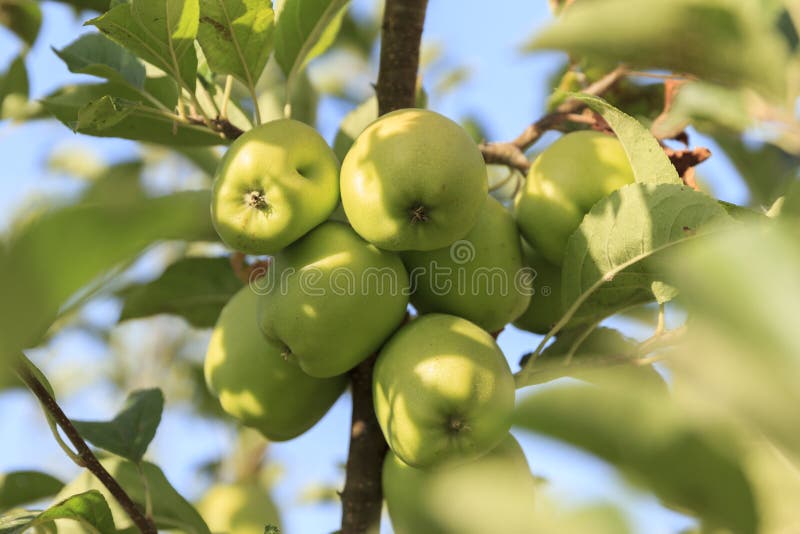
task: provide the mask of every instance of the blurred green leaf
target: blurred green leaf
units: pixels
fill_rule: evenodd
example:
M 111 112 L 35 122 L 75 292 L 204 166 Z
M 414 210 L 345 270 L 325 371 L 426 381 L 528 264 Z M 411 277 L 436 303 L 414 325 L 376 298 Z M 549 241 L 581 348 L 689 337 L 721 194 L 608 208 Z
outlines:
M 678 184 L 682 183 L 674 167 L 653 135 L 635 119 L 625 114 L 598 97 L 586 95 L 576 94 L 572 96 L 584 103 L 604 118 L 614 131 L 621 143 L 631 164 L 637 183 L 650 184 Z
M 340 162 L 342 161 L 357 137 L 367 126 L 377 118 L 378 114 L 378 101 L 376 96 L 372 96 L 348 113 L 344 118 L 341 123 L 334 139 L 333 148 Z
M 197 35 L 200 15 L 199 0 L 138 0 L 132 3 L 120 3 L 99 17 L 93 19 L 85 23 L 95 26 L 110 38 L 146 61 L 154 65 L 170 75 L 184 87 L 194 92 L 197 61 L 194 46 L 194 41 Z
M 32 47 L 38 35 L 42 21 L 42 15 L 41 10 L 37 2 L 33 0 L 0 0 L 0 24 L 5 26 L 20 38 L 28 47 Z
M 100 459 L 102 464 L 117 481 L 136 504 L 144 508 L 146 503 L 145 492 L 149 490 L 152 506 L 152 516 L 158 528 L 164 530 L 176 530 L 196 534 L 210 534 L 208 527 L 194 507 L 175 490 L 159 467 L 149 462 L 142 462 L 140 471 L 135 463 L 116 457 L 109 457 Z M 61 491 L 60 495 L 71 495 L 77 492 L 93 490 L 99 491 L 108 501 L 114 521 L 121 531 L 133 527 L 131 520 L 103 485 L 89 471 L 84 471 Z
M 118 534 L 107 501 L 99 491 L 88 491 L 83 493 L 72 495 L 55 504 L 45 511 L 37 514 L 28 512 L 17 513 L 7 518 L 0 518 L 0 534 L 22 534 L 38 527 L 42 527 L 56 520 L 72 520 L 80 523 L 98 534 Z
M 110 204 L 87 204 L 52 210 L 18 229 L 4 250 L 0 248 L 0 292 L 3 296 L 0 306 L 0 355 L 10 355 L 24 348 L 37 345 L 69 297 L 107 271 L 124 262 L 131 260 L 154 242 L 166 239 L 179 239 L 191 241 L 217 239 L 210 221 L 208 191 L 190 191 L 152 199 L 138 199 Z
M 126 289 L 122 295 L 125 301 L 120 320 L 125 320 L 144 317 L 162 313 L 168 313 L 183 317 L 192 325 L 199 328 L 213 327 L 222 308 L 235 293 L 242 288 L 242 282 L 235 276 L 228 259 L 224 258 L 187 258 L 170 265 L 160 278 L 150 283 Z
M 662 138 L 668 138 L 681 131 L 690 125 L 697 126 L 704 130 L 710 127 L 715 129 L 720 127 L 737 132 L 744 131 L 752 124 L 752 120 L 749 116 L 747 106 L 746 95 L 744 91 L 701 82 L 691 82 L 681 86 L 666 115 L 659 119 L 653 126 L 653 133 Z
M 761 11 L 761 2 L 748 0 L 650 0 L 646 2 L 631 2 L 627 0 L 597 0 L 590 2 L 577 2 L 552 24 L 539 33 L 528 45 L 528 50 L 543 49 L 563 49 L 573 54 L 603 57 L 610 61 L 623 62 L 637 68 L 653 68 L 693 74 L 706 80 L 739 86 L 743 85 L 762 91 L 768 96 L 782 98 L 786 87 L 786 65 L 788 60 L 786 43 L 773 28 L 773 21 Z
M 564 309 L 568 311 L 573 304 L 580 306 L 572 318 L 573 323 L 594 322 L 630 306 L 656 300 L 663 302 L 674 296 L 674 291 L 665 285 L 663 272 L 653 260 L 657 253 L 684 241 L 730 223 L 730 215 L 713 199 L 682 185 L 664 184 L 631 184 L 620 189 L 596 204 L 568 240 L 562 272 L 562 285 Z
M 744 141 L 741 135 L 718 128 L 709 130 L 710 134 L 716 142 L 724 151 L 746 183 L 753 198 L 753 204 L 757 206 L 769 205 L 775 198 L 783 192 L 790 181 L 795 179 L 800 168 L 800 157 L 789 153 L 771 144 L 765 143 L 753 145 Z
M 800 456 L 800 435 L 797 431 L 797 407 L 800 403 L 800 391 L 797 386 L 800 375 L 800 336 L 800 315 L 796 312 L 800 298 L 800 249 L 796 221 L 790 220 L 782 224 L 776 221 L 747 224 L 686 248 L 679 257 L 671 254 L 668 263 L 682 291 L 682 300 L 691 317 L 689 341 L 669 360 L 676 386 L 727 414 L 734 414 L 750 428 L 754 428 L 799 460 Z
M 73 423 L 83 438 L 98 447 L 137 463 L 141 461 L 160 423 L 164 405 L 164 396 L 160 389 L 151 389 L 134 391 L 129 395 L 124 407 L 111 421 L 101 422 L 73 420 Z
M 698 516 L 709 529 L 726 528 L 734 532 L 753 533 L 758 531 L 759 518 L 751 487 L 737 460 L 737 449 L 708 423 L 702 428 L 689 423 L 666 395 L 647 393 L 631 386 L 619 385 L 613 388 L 600 388 L 593 386 L 571 386 L 549 389 L 531 396 L 521 402 L 516 411 L 516 425 L 558 439 L 588 451 L 617 467 L 634 482 L 651 490 L 668 505 Z
M 643 366 L 637 364 L 636 359 L 640 357 L 638 353 L 638 343 L 624 336 L 617 330 L 602 327 L 592 329 L 591 333 L 582 340 L 584 329 L 569 330 L 559 334 L 555 342 L 546 348 L 532 365 L 526 375 L 525 385 L 532 385 L 546 382 L 567 376 L 602 385 L 610 380 L 614 382 L 629 380 L 640 385 L 654 390 L 665 389 L 666 385 L 660 374 L 650 365 Z
M 273 55 L 269 61 L 257 88 L 258 100 L 262 118 L 262 122 L 284 118 L 284 114 L 287 94 L 286 80 Z M 311 84 L 306 71 L 302 71 L 297 77 L 290 95 L 289 100 L 291 107 L 291 118 L 313 126 L 316 121 L 316 115 L 319 98 L 317 92 Z
M 176 120 L 161 110 L 149 104 L 141 95 L 131 88 L 114 83 L 90 84 L 64 87 L 42 101 L 46 110 L 67 126 L 83 134 L 102 137 L 116 137 L 150 142 L 164 145 L 195 146 L 214 145 L 226 143 L 219 135 L 202 126 L 184 123 Z M 93 108 L 86 108 L 92 103 L 119 119 L 116 123 L 112 121 L 98 124 L 91 121 L 80 124 L 81 110 L 85 115 Z M 104 98 L 113 97 L 118 104 L 123 103 L 122 111 L 115 111 L 113 101 L 106 101 L 96 104 Z
M 0 512 L 14 508 L 21 505 L 33 503 L 52 496 L 59 492 L 64 485 L 60 480 L 48 474 L 36 471 L 16 471 L 0 475 Z
M 286 82 L 287 102 L 291 97 L 298 76 L 309 61 L 326 51 L 335 40 L 349 0 L 285 0 L 278 18 L 275 34 L 275 58 L 286 76 Z
M 264 69 L 271 51 L 274 27 L 274 15 L 270 0 L 200 0 L 200 23 L 197 38 L 214 73 L 232 75 L 252 90 L 255 86 Z
M 64 61 L 71 72 L 92 75 L 107 79 L 112 82 L 127 83 L 138 89 L 143 89 L 146 75 L 144 65 L 131 53 L 113 41 L 99 33 L 91 33 L 82 36 L 67 46 L 60 50 L 53 48 L 54 52 Z
M 24 57 L 20 55 L 13 60 L 6 71 L 0 75 L 0 119 L 19 119 L 25 117 L 25 109 L 27 108 L 29 93 L 29 82 Z

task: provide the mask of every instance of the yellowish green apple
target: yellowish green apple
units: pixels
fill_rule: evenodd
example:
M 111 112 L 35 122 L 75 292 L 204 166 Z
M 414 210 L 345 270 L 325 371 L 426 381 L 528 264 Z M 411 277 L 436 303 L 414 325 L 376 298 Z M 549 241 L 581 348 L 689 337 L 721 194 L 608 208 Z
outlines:
M 321 136 L 311 127 L 296 120 L 280 119 L 256 127 L 240 136 L 229 148 L 220 163 L 213 183 L 211 213 L 214 226 L 222 240 L 233 249 L 255 255 L 274 254 L 303 235 L 323 221 L 333 212 L 339 199 L 339 163 L 334 153 Z
M 221 484 L 213 486 L 208 490 L 197 504 L 197 509 L 213 533 L 248 534 L 264 534 L 266 526 L 282 527 L 279 512 L 270 494 L 260 483 L 237 483 L 235 484 Z
M 492 530 L 484 532 L 530 532 L 534 532 L 533 509 L 536 490 L 536 484 L 522 449 L 514 437 L 509 434 L 494 449 L 474 461 L 464 464 L 446 465 L 433 469 L 418 469 L 408 465 L 390 451 L 385 459 L 382 474 L 382 486 L 394 532 L 398 534 L 459 534 L 463 532 L 449 516 L 456 515 L 474 514 L 490 518 Z M 446 493 L 446 502 L 442 503 L 442 493 Z
M 534 276 L 532 286 L 533 293 L 526 311 L 512 323 L 518 328 L 538 334 L 546 334 L 563 316 L 561 284 L 562 286 L 561 267 L 549 262 L 526 242 L 522 239 L 522 246 L 525 265 L 530 268 Z
M 494 198 L 487 196 L 477 222 L 471 231 L 461 240 L 455 242 L 450 246 L 432 251 L 408 251 L 401 255 L 413 281 L 411 303 L 422 313 L 436 312 L 447 313 L 465 318 L 490 332 L 496 332 L 515 319 L 525 310 L 530 300 L 529 288 L 523 286 L 522 270 L 523 266 L 519 232 L 511 214 Z
M 453 121 L 435 112 L 417 109 L 404 109 L 387 114 L 371 124 L 358 137 L 343 160 L 341 176 L 341 195 L 347 217 L 358 234 L 368 241 L 385 250 L 433 250 L 446 246 L 467 234 L 476 222 L 487 194 L 487 170 L 479 150 L 467 132 Z
M 460 317 L 442 314 L 422 315 L 401 328 L 382 349 L 376 363 L 373 379 L 373 388 L 376 416 L 389 446 L 400 459 L 411 466 L 422 468 L 457 460 L 466 461 L 477 458 L 495 447 L 508 433 L 515 400 L 515 384 L 508 363 L 491 335 L 476 325 Z
M 407 273 L 399 257 L 393 253 L 379 249 L 363 240 L 346 224 L 330 221 L 319 226 L 300 240 L 275 256 L 266 279 L 259 305 L 259 324 L 264 335 L 280 345 L 285 356 L 297 362 L 307 374 L 317 377 L 331 377 L 343 374 L 375 352 L 403 321 L 408 303 L 409 282 Z
M 301 370 L 297 363 L 286 359 L 283 354 L 283 347 L 264 338 L 259 328 L 257 318 L 259 296 L 249 287 L 244 287 L 230 300 L 223 310 L 213 331 L 205 359 L 205 375 L 209 389 L 217 395 L 224 410 L 247 426 L 254 428 L 273 441 L 282 441 L 294 438 L 312 427 L 329 409 L 345 389 L 347 382 L 346 377 L 319 378 L 311 377 Z
M 623 186 L 634 182 L 634 175 L 626 154 L 620 142 L 614 136 L 594 131 L 581 131 L 566 134 L 543 151 L 532 164 L 525 186 L 515 201 L 515 214 L 520 230 L 529 243 L 551 263 L 561 266 L 568 238 L 579 226 L 583 218 L 595 203 Z

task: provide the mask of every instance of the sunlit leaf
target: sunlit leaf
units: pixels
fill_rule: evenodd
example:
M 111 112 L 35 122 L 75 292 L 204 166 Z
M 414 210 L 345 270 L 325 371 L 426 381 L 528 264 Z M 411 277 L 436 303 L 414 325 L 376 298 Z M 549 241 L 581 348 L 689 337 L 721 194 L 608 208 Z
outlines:
M 656 185 L 634 184 L 624 187 L 597 203 L 586 216 L 578 229 L 568 240 L 562 272 L 562 294 L 565 311 L 580 301 L 580 307 L 573 318 L 574 322 L 595 321 L 627 307 L 654 300 L 662 302 L 674 296 L 656 262 L 650 260 L 659 252 L 731 221 L 725 210 L 712 198 L 681 185 L 664 184 Z
M 130 3 L 124 2 L 117 5 L 102 15 L 86 23 L 95 26 L 110 38 L 146 61 L 151 63 L 170 75 L 190 91 L 194 91 L 197 60 L 193 44 L 197 34 L 199 22 L 199 0 L 134 0 Z
M 118 534 L 107 502 L 104 496 L 98 491 L 87 491 L 66 497 L 43 512 L 39 513 L 21 512 L 0 519 L 0 534 L 22 534 L 38 527 L 44 527 L 56 520 L 69 520 L 77 522 L 98 534 Z
M 198 32 L 198 40 L 204 51 L 210 67 L 215 73 L 232 75 L 248 87 L 254 88 L 266 64 L 271 51 L 274 27 L 274 16 L 270 0 L 200 0 L 200 24 Z
M 637 183 L 652 184 L 680 184 L 681 182 L 676 170 L 653 135 L 635 119 L 615 108 L 600 98 L 588 95 L 577 94 L 573 97 L 583 102 L 593 110 L 602 116 L 611 127 L 622 145 L 631 164 Z

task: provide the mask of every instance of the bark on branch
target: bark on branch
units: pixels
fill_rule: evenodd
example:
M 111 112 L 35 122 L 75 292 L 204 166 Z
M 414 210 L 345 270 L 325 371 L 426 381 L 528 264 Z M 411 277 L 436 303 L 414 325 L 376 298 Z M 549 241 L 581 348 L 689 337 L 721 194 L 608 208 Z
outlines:
M 102 465 L 86 443 L 53 397 L 42 383 L 24 364 L 20 364 L 17 369 L 20 377 L 29 389 L 37 398 L 43 407 L 62 430 L 74 447 L 83 466 L 91 472 L 110 492 L 141 532 L 145 534 L 156 534 L 157 530 L 153 521 L 145 516 L 143 512 L 133 501 L 119 484 Z
M 341 496 L 343 507 L 341 533 L 346 534 L 378 533 L 380 529 L 380 520 L 383 498 L 381 484 L 382 463 L 388 449 L 375 416 L 372 392 L 372 375 L 376 356 L 372 356 L 351 371 L 351 387 L 353 403 L 350 444 L 346 469 L 346 482 Z M 420 44 L 428 0 L 387 0 L 383 19 L 379 74 L 376 88 L 380 115 L 399 109 L 415 107 L 415 102 Z
M 479 147 L 487 163 L 503 164 L 526 173 L 530 167 L 530 163 L 525 155 L 525 151 L 538 141 L 547 131 L 559 128 L 567 122 L 584 122 L 578 113 L 586 106 L 582 102 L 576 99 L 568 99 L 555 110 L 530 125 L 514 140 L 507 142 L 482 142 Z M 597 96 L 601 95 L 610 89 L 625 76 L 627 71 L 624 67 L 619 67 L 585 89 L 582 93 Z

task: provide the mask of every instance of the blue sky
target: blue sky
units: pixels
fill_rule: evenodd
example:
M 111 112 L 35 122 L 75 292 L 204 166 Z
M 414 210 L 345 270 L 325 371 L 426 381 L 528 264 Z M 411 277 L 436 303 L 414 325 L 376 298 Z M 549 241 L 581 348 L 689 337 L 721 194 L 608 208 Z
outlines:
M 546 1 L 498 0 L 491 2 L 463 2 L 431 0 L 424 36 L 426 42 L 444 45 L 446 63 L 470 65 L 473 76 L 455 91 L 430 103 L 434 109 L 456 119 L 475 114 L 487 125 L 491 140 L 512 139 L 530 122 L 542 114 L 546 94 L 545 79 L 558 67 L 559 54 L 522 55 L 519 45 L 550 17 Z M 6 232 L 14 216 L 39 199 L 72 194 L 82 186 L 76 180 L 47 171 L 44 164 L 52 150 L 88 150 L 107 163 L 136 154 L 136 144 L 126 141 L 78 137 L 56 121 L 43 121 L 22 126 L 0 121 L 0 232 Z M 624 504 L 637 531 L 650 534 L 677 532 L 691 522 L 660 507 L 655 500 L 626 485 L 610 467 L 574 449 L 544 438 L 518 433 L 533 471 L 548 480 L 547 491 L 570 505 L 601 500 Z M 275 495 L 283 510 L 285 533 L 327 533 L 338 528 L 339 506 L 298 506 L 297 494 L 314 482 L 335 483 L 342 477 L 338 466 L 346 457 L 350 399 L 344 396 L 316 428 L 291 442 L 271 445 L 270 458 L 283 465 L 283 474 L 275 488 Z M 197 466 L 223 452 L 234 436 L 228 427 L 192 418 L 188 406 L 170 406 L 151 449 L 152 457 L 163 466 L 170 480 L 191 499 L 198 496 L 204 485 L 193 474 Z M 6 437 L 0 445 L 0 472 L 20 468 L 48 470 L 69 480 L 77 470 L 55 445 L 34 401 L 25 392 L 0 393 L 0 435 Z M 40 97 L 67 81 L 84 78 L 70 74 L 49 46 L 61 48 L 87 29 L 62 5 L 46 2 L 43 30 L 28 59 L 33 97 Z M 48 349 L 35 354 L 48 370 L 70 365 L 82 370 L 107 363 L 109 348 L 84 332 L 73 329 L 57 336 Z M 122 401 L 118 391 L 101 381 L 79 391 L 59 391 L 68 414 L 85 419 L 110 417 Z M 718 155 L 699 169 L 718 197 L 735 202 L 747 201 L 747 193 L 728 161 Z M 539 337 L 508 329 L 498 340 L 515 370 L 519 356 L 534 347 Z M 320 107 L 320 130 L 330 141 L 346 109 L 340 102 L 325 100 Z M 90 306 L 85 315 L 98 324 L 113 322 L 120 308 L 113 300 L 102 300 Z M 14 37 L 0 29 L 0 69 L 4 69 L 19 47 Z M 646 337 L 648 332 L 629 324 L 617 323 L 631 336 Z M 356 0 L 353 7 L 363 13 L 374 9 L 374 1 Z M 708 144 L 707 140 L 694 136 L 695 144 Z

